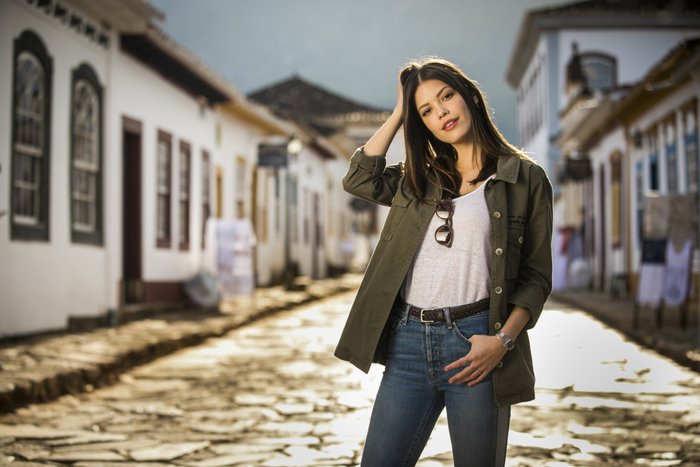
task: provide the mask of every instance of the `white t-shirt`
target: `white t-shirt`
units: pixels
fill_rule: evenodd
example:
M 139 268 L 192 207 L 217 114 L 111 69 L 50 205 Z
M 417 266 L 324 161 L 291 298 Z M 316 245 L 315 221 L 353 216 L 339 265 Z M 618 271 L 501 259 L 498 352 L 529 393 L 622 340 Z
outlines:
M 489 297 L 491 245 L 490 238 L 490 218 L 484 195 L 485 181 L 477 189 L 470 193 L 454 199 L 453 228 L 453 242 L 450 248 L 437 243 L 435 239 L 435 230 L 446 221 L 434 215 L 410 267 L 401 292 L 405 302 L 423 308 L 438 308 L 472 303 Z

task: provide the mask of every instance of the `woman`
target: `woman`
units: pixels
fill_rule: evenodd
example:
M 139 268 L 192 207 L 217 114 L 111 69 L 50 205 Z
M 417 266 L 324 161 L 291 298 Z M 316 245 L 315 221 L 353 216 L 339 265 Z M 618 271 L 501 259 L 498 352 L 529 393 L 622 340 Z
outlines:
M 442 410 L 446 408 L 455 465 L 491 466 L 504 464 L 511 404 L 534 399 L 534 376 L 527 330 L 536 323 L 551 289 L 552 188 L 543 170 L 503 138 L 491 120 L 487 103 L 476 84 L 454 65 L 441 59 L 430 59 L 408 65 L 400 72 L 396 108 L 382 127 L 353 156 L 343 184 L 348 193 L 391 208 L 335 353 L 367 373 L 372 361 L 387 365 L 372 412 L 362 463 L 368 466 L 415 465 Z M 406 162 L 387 167 L 384 155 L 402 124 L 404 128 Z

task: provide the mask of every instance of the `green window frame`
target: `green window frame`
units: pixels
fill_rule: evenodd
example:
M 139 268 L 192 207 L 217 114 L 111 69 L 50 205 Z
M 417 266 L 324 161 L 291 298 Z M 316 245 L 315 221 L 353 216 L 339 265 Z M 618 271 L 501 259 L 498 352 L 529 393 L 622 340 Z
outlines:
M 103 246 L 103 89 L 95 72 L 90 65 L 83 63 L 72 71 L 71 102 L 70 202 L 71 236 L 73 242 Z
M 179 204 L 179 250 L 186 251 L 190 249 L 190 227 L 191 211 L 190 207 L 191 189 L 191 147 L 189 143 L 180 140 L 179 171 L 179 194 L 178 198 Z
M 156 214 L 155 218 L 156 238 L 156 244 L 157 248 L 170 249 L 172 242 L 172 230 L 171 226 L 172 216 L 172 189 L 172 136 L 168 133 L 158 129 L 156 157 Z
M 31 30 L 25 30 L 14 40 L 12 116 L 10 187 L 10 236 L 11 240 L 49 241 L 50 237 L 50 164 L 51 106 L 53 61 L 40 37 Z
M 206 245 L 206 225 L 209 218 L 212 214 L 211 205 L 211 166 L 209 152 L 205 150 L 202 150 L 201 167 L 201 172 L 202 184 L 201 182 L 202 191 L 201 195 L 202 203 L 201 234 L 201 249 L 205 249 Z

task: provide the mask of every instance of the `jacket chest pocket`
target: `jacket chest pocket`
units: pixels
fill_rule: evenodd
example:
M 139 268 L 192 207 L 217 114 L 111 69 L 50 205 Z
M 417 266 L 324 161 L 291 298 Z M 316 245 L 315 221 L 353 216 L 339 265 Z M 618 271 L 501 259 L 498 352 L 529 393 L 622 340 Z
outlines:
M 385 221 L 384 226 L 380 235 L 381 239 L 385 240 L 389 240 L 393 237 L 406 214 L 407 209 L 411 201 L 410 199 L 405 197 L 399 189 L 392 201 L 389 213 Z
M 522 247 L 524 240 L 525 230 L 523 225 L 512 225 L 508 227 L 507 239 L 508 247 L 506 270 L 506 279 L 513 279 L 517 278 L 520 266 Z

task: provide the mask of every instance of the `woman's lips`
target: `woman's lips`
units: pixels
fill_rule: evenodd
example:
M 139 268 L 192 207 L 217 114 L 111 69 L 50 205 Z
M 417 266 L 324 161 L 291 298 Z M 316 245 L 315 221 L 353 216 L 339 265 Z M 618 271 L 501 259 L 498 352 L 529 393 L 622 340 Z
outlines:
M 443 125 L 442 129 L 445 131 L 449 131 L 455 127 L 457 123 L 458 118 L 454 118 L 454 119 L 449 120 Z

